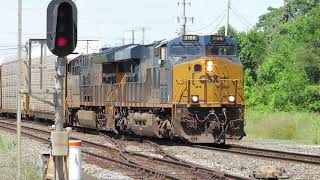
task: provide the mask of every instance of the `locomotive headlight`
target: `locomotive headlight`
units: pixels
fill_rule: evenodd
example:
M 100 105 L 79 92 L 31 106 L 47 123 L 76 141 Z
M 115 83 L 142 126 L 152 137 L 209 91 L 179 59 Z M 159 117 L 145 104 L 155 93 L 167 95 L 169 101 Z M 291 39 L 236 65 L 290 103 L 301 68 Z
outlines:
M 191 99 L 193 103 L 198 103 L 199 101 L 199 96 L 195 95 L 191 96 Z
M 230 101 L 231 103 L 235 102 L 235 98 L 236 100 L 235 96 L 228 96 L 229 103 Z
M 206 68 L 208 72 L 212 72 L 213 71 L 213 67 L 214 67 L 213 61 L 208 61 L 207 63 L 207 67 Z

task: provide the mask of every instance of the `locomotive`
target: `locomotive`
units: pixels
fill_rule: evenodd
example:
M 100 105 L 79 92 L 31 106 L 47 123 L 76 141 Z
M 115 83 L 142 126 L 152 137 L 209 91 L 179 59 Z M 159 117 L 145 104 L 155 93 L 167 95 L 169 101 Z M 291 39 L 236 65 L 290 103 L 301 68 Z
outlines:
M 245 136 L 244 127 L 244 95 L 243 66 L 239 60 L 238 45 L 234 39 L 219 35 L 183 35 L 170 40 L 159 41 L 146 45 L 132 44 L 103 49 L 98 53 L 79 56 L 69 61 L 67 67 L 66 108 L 67 114 L 66 123 L 76 126 L 92 128 L 100 130 L 110 131 L 121 134 L 133 135 L 157 138 L 178 138 L 193 143 L 225 143 L 225 139 L 240 139 Z

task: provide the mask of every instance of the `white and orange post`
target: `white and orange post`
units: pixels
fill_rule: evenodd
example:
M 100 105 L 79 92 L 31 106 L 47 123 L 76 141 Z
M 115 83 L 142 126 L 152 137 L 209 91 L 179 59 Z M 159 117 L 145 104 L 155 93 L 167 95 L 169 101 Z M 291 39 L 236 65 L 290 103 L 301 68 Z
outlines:
M 82 179 L 81 161 L 81 140 L 69 140 L 69 170 L 68 174 L 69 176 L 69 180 L 82 180 L 83 178 Z

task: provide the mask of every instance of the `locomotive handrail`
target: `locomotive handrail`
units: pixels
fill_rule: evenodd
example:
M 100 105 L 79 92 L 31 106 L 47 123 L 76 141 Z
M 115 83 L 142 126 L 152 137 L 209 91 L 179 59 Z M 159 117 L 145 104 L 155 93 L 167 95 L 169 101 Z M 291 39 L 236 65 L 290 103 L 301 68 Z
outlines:
M 173 99 L 173 103 L 181 102 L 181 97 L 182 99 L 183 94 L 188 87 L 185 87 L 184 91 L 182 87 L 183 86 L 184 86 L 188 80 L 182 79 L 184 80 L 179 80 L 183 82 L 179 84 L 178 92 L 180 93 L 177 93 Z M 179 97 L 180 95 L 180 98 L 178 102 L 177 99 Z

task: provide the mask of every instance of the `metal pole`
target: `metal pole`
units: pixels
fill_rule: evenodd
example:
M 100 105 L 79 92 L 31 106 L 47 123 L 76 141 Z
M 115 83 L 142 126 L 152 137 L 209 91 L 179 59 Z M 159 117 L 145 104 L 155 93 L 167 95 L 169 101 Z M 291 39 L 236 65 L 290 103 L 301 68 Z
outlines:
M 44 47 L 44 59 L 43 60 L 44 64 L 47 64 L 47 51 L 46 40 L 44 40 L 43 43 L 45 44 Z M 44 87 L 47 87 L 48 82 L 46 81 L 42 82 L 44 83 Z
M 56 72 L 55 91 L 56 98 L 55 109 L 55 131 L 57 132 L 61 132 L 63 131 L 64 117 L 63 104 L 64 100 L 63 89 L 65 70 L 65 58 L 63 57 L 58 57 L 56 63 Z M 56 156 L 54 157 L 55 171 L 55 179 L 58 180 L 64 180 L 63 165 L 63 156 Z
M 142 45 L 146 44 L 145 43 L 145 27 L 142 27 Z
M 124 47 L 125 43 L 125 38 L 122 38 L 122 44 Z
M 136 43 L 135 42 L 135 30 L 132 30 L 132 44 Z
M 183 26 L 182 35 L 185 35 L 186 33 L 186 25 L 187 21 L 186 12 L 186 4 L 185 0 L 183 0 Z
M 226 38 L 228 35 L 229 25 L 230 11 L 230 0 L 225 0 L 227 1 L 226 4 L 227 6 L 226 11 L 227 15 L 226 18 L 225 33 Z
M 43 84 L 43 66 L 44 52 L 43 53 L 44 49 L 43 51 L 44 47 L 44 43 L 40 41 L 41 47 L 40 62 L 40 88 L 42 91 L 43 86 L 42 82 Z
M 24 106 L 25 104 L 24 109 L 26 114 L 30 113 L 29 112 L 29 88 L 28 71 L 28 60 L 29 48 L 28 50 L 29 46 L 27 41 L 26 43 L 25 48 L 26 49 L 25 60 L 23 61 L 24 63 L 24 87 L 25 91 L 24 98 Z
M 20 94 L 21 84 L 21 65 L 22 65 L 21 61 L 22 61 L 21 55 L 21 51 L 22 31 L 22 0 L 18 0 L 18 42 L 17 49 L 18 47 L 18 52 L 17 57 L 18 55 L 18 69 L 17 67 L 18 73 L 18 79 L 16 96 L 17 98 L 17 155 L 18 159 L 17 172 L 17 179 L 20 180 L 21 178 L 21 98 Z
M 87 40 L 87 56 L 89 53 L 89 40 Z
M 29 51 L 28 66 L 28 93 L 29 95 L 32 94 L 31 83 L 32 83 L 31 80 L 31 74 L 32 58 L 32 41 L 33 40 L 29 39 Z

